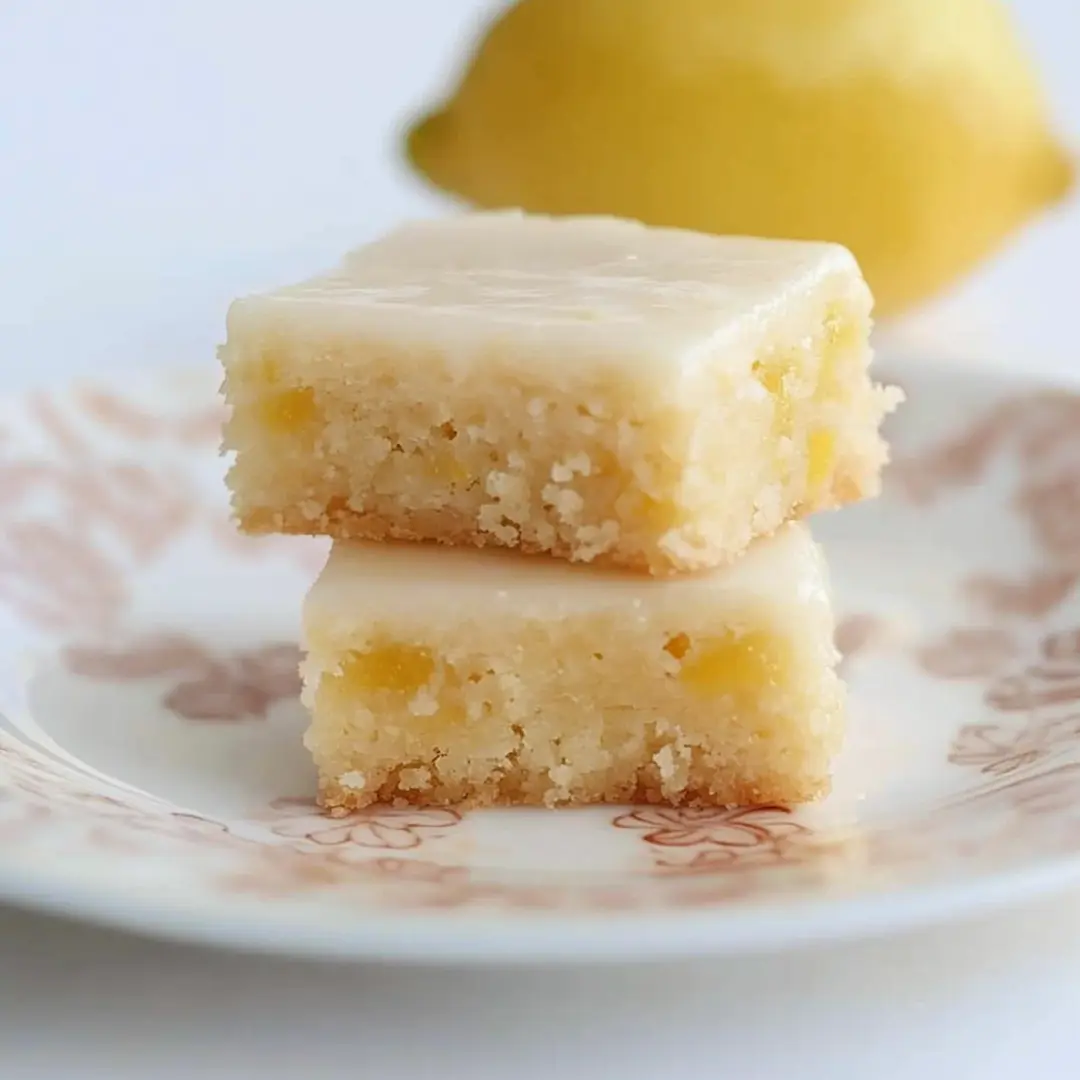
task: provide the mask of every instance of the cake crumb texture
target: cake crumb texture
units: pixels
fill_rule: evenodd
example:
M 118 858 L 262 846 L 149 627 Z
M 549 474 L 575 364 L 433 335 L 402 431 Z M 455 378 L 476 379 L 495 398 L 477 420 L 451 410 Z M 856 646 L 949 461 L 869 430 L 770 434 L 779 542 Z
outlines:
M 887 450 L 878 428 L 901 395 L 873 383 L 869 374 L 870 295 L 850 254 L 837 246 L 709 237 L 596 219 L 562 222 L 483 213 L 406 230 L 351 256 L 335 276 L 234 304 L 222 356 L 229 406 L 225 446 L 237 454 L 229 476 L 236 516 L 245 531 L 323 534 L 339 539 L 432 541 L 550 553 L 570 560 L 635 567 L 659 576 L 723 565 L 785 521 L 877 494 Z
M 773 539 L 759 542 L 737 566 L 689 579 L 654 580 L 636 575 L 589 571 L 547 560 L 412 547 L 385 553 L 369 545 L 336 544 L 327 572 L 311 592 L 305 612 L 305 701 L 313 717 L 306 741 L 319 770 L 322 803 L 329 808 L 356 809 L 372 803 L 555 806 L 652 801 L 691 806 L 806 802 L 828 791 L 830 764 L 842 741 L 845 690 L 835 671 L 836 653 L 821 556 L 803 526 L 791 525 Z M 453 587 L 433 593 L 434 568 L 440 560 Z M 590 583 L 569 602 L 559 588 L 583 577 Z

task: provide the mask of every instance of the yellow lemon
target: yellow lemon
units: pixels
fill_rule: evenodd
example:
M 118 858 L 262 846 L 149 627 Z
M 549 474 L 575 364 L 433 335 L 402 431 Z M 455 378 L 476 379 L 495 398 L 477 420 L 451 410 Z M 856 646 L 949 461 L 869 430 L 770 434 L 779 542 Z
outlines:
M 544 213 L 607 213 L 704 231 L 837 240 L 856 253 L 885 313 L 895 312 L 942 287 L 990 251 L 1006 233 L 1069 190 L 1074 169 L 1050 130 L 1040 88 L 1003 6 L 995 0 L 520 0 L 491 25 L 452 99 L 418 123 L 408 134 L 408 155 L 432 183 L 483 207 L 515 206 Z

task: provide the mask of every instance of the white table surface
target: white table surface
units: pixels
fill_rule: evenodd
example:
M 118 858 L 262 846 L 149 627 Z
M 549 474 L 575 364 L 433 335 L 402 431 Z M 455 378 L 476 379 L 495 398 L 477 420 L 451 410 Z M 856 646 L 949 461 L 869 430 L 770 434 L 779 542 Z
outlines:
M 499 973 L 315 967 L 172 947 L 0 909 L 0 1078 L 76 1078 L 413 1077 L 765 1077 L 842 1078 L 1072 1076 L 1080 1049 L 1080 897 L 1066 898 L 902 939 L 769 959 L 646 968 Z M 63 377 L 102 365 L 173 363 L 212 356 L 225 304 L 233 294 L 318 266 L 395 219 L 439 205 L 394 160 L 396 129 L 442 83 L 487 4 L 466 0 L 190 0 L 181 5 L 119 0 L 5 0 L 0 5 L 0 390 Z M 1080 211 L 1075 206 L 1020 236 L 1007 252 L 949 297 L 889 330 L 887 343 L 947 355 L 1080 373 L 1074 327 L 1080 294 L 1074 254 L 1080 247 Z M 1080 142 L 1080 7 L 1061 0 L 1013 0 L 1042 66 L 1064 131 Z

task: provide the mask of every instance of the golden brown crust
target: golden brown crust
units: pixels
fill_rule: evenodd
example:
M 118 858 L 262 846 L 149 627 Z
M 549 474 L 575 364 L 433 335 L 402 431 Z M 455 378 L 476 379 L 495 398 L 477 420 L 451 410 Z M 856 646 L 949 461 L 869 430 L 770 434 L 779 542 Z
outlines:
M 359 512 L 342 503 L 337 505 L 331 500 L 317 516 L 309 516 L 296 506 L 283 509 L 258 508 L 238 514 L 240 530 L 251 535 L 274 534 L 328 536 L 336 540 L 431 542 L 449 546 L 494 547 L 504 548 L 509 546 L 492 533 L 480 530 L 474 521 L 452 511 L 402 511 L 399 516 L 391 518 L 381 514 Z M 660 577 L 725 565 L 742 553 L 711 552 L 695 566 L 669 561 L 658 564 L 640 550 L 630 551 L 618 547 L 591 560 L 590 565 L 598 567 L 612 566 L 644 572 Z M 835 475 L 831 488 L 823 490 L 813 501 L 796 506 L 786 520 L 800 520 L 812 514 L 862 500 L 877 493 L 878 486 L 876 474 L 867 479 L 864 475 L 846 472 Z M 557 540 L 548 547 L 523 539 L 514 548 L 525 553 L 571 559 L 574 551 L 569 543 Z
M 358 512 L 346 507 L 327 506 L 318 519 L 307 518 L 296 508 L 281 510 L 256 510 L 239 516 L 241 531 L 253 535 L 275 534 L 326 536 L 339 540 L 428 542 L 449 546 L 504 548 L 508 546 L 493 534 L 478 530 L 474 522 L 450 511 L 404 511 L 394 519 L 379 514 Z M 513 547 L 527 554 L 545 554 L 564 559 L 573 557 L 570 543 L 557 541 L 548 547 L 524 539 Z M 648 564 L 642 554 L 620 562 L 617 552 L 595 559 L 595 565 L 622 565 L 645 570 Z
M 320 776 L 319 803 L 330 812 L 350 812 L 375 804 L 402 806 L 454 806 L 465 809 L 504 806 L 581 806 L 603 804 L 648 804 L 701 808 L 760 805 L 795 805 L 815 801 L 829 793 L 830 779 L 826 776 L 772 774 L 751 782 L 736 776 L 725 775 L 719 763 L 707 780 L 692 779 L 678 792 L 662 784 L 651 762 L 644 762 L 634 784 L 577 791 L 555 803 L 544 794 L 551 792 L 542 777 L 506 774 L 481 784 L 431 784 L 422 788 L 402 789 L 397 769 L 362 792 L 342 785 L 336 777 Z

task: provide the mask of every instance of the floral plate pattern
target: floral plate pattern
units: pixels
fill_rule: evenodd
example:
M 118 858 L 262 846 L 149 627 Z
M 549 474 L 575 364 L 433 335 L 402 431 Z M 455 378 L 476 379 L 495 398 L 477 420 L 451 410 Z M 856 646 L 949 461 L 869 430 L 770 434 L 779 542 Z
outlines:
M 220 411 L 212 369 L 97 383 L 0 401 L 0 898 L 146 932 L 258 950 L 348 958 L 479 961 L 641 957 L 788 947 L 801 942 L 891 930 L 1080 880 L 1080 395 L 1008 377 L 905 366 L 909 402 L 891 423 L 894 459 L 881 500 L 817 520 L 815 530 L 831 557 L 845 670 L 851 686 L 850 733 L 829 800 L 796 813 L 780 806 L 710 810 L 616 807 L 561 812 L 375 808 L 341 817 L 324 816 L 312 802 L 313 776 L 302 748 L 296 667 L 298 605 L 326 550 L 319 540 L 241 538 L 229 523 L 217 446 Z

